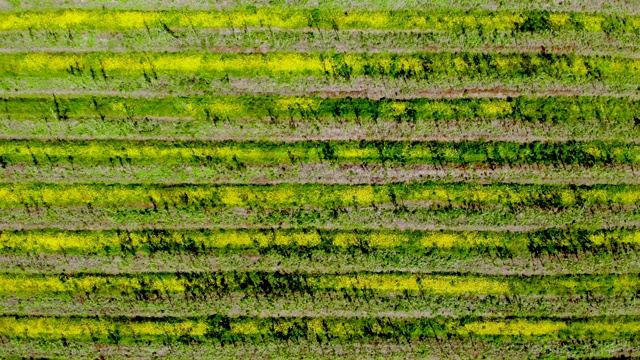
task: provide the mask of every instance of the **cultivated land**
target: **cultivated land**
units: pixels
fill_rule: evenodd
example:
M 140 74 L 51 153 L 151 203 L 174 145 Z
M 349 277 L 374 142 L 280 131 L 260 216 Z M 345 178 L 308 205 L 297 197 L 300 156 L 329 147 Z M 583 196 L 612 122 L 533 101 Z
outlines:
M 639 1 L 339 0 L 324 1 L 202 0 L 0 0 L 0 358 L 310 358 L 434 359 L 601 358 L 640 357 L 640 5 Z

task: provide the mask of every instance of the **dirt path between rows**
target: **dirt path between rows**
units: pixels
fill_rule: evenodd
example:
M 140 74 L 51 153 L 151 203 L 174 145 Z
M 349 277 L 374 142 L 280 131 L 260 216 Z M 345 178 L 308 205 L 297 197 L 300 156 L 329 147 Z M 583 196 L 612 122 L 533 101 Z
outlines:
M 624 51 L 607 51 L 583 49 L 568 45 L 563 46 L 542 44 L 535 46 L 495 46 L 485 45 L 477 48 L 461 47 L 449 47 L 429 46 L 409 49 L 380 47 L 374 47 L 350 48 L 336 44 L 335 51 L 339 53 L 391 53 L 402 54 L 418 52 L 458 52 L 487 54 L 491 53 L 510 54 L 516 53 L 547 54 L 554 54 L 559 55 L 572 54 L 584 56 L 613 56 L 634 59 L 640 59 L 640 53 Z M 175 53 L 192 50 L 220 53 L 239 54 L 263 54 L 274 52 L 292 51 L 306 53 L 323 52 L 323 49 L 317 49 L 309 46 L 299 44 L 280 48 L 265 46 L 260 48 L 233 46 L 220 46 L 204 48 L 200 46 L 193 46 L 177 47 L 173 46 L 163 47 L 156 46 L 152 47 L 139 47 L 133 48 L 104 46 L 100 47 L 84 47 L 80 48 L 70 47 L 19 47 L 10 48 L 6 47 L 0 48 L 0 52 L 4 54 L 30 52 L 59 53 L 74 53 L 78 54 L 107 51 L 117 53 L 123 53 L 132 51 L 161 52 Z
M 398 94 L 394 97 L 367 90 L 312 91 L 304 93 L 298 93 L 281 91 L 271 92 L 257 91 L 253 92 L 221 91 L 209 91 L 179 92 L 145 90 L 131 91 L 126 92 L 113 90 L 54 90 L 48 89 L 21 91 L 0 91 L 0 96 L 11 98 L 28 95 L 80 95 L 113 96 L 132 98 L 141 97 L 161 98 L 168 97 L 201 96 L 245 95 L 306 96 L 318 96 L 324 98 L 343 98 L 347 97 L 358 98 L 370 98 L 376 100 L 383 98 L 403 100 L 424 98 L 429 99 L 485 98 L 496 98 L 505 99 L 510 97 L 529 96 L 549 97 L 556 96 L 595 96 L 626 97 L 635 99 L 640 98 L 640 92 L 620 92 L 603 90 L 593 91 L 581 91 L 571 88 L 564 88 L 549 90 L 520 90 L 503 86 L 485 88 L 471 87 L 464 89 L 447 88 L 427 89 L 407 94 Z

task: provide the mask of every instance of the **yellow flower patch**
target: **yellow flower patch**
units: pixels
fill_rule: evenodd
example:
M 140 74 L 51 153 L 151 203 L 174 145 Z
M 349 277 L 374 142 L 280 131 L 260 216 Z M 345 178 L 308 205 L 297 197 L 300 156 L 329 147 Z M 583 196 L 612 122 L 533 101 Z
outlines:
M 568 328 L 567 323 L 556 321 L 539 321 L 535 322 L 524 320 L 516 320 L 512 321 L 498 321 L 476 322 L 464 325 L 464 328 L 458 331 L 463 334 L 467 333 L 479 335 L 510 336 L 536 336 L 552 334 Z

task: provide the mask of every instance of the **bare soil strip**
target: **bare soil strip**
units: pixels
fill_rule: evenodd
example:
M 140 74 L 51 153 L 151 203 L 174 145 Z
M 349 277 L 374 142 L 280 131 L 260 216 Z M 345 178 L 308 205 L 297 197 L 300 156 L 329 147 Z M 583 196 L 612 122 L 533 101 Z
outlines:
M 124 53 L 132 51 L 163 52 L 178 52 L 194 50 L 219 53 L 240 54 L 250 54 L 276 52 L 300 52 L 307 53 L 333 51 L 340 53 L 390 53 L 403 54 L 417 52 L 461 52 L 491 54 L 510 54 L 514 53 L 547 54 L 563 55 L 570 54 L 585 56 L 613 56 L 634 59 L 640 59 L 640 53 L 634 49 L 595 47 L 591 48 L 583 45 L 553 43 L 549 41 L 542 41 L 527 45 L 492 45 L 486 44 L 481 47 L 463 46 L 447 46 L 437 45 L 405 47 L 369 47 L 365 44 L 350 43 L 322 44 L 316 45 L 307 43 L 275 45 L 263 45 L 259 47 L 221 46 L 204 47 L 197 44 L 178 47 L 169 45 L 161 46 L 137 46 L 133 48 L 113 46 L 81 46 L 76 47 L 62 46 L 42 46 L 27 44 L 13 44 L 13 47 L 1 47 L 0 52 L 5 54 L 29 52 L 56 53 L 85 53 L 107 51 L 114 53 Z
M 472 339 L 455 337 L 451 339 L 427 339 L 401 344 L 395 341 L 380 340 L 366 343 L 359 342 L 343 343 L 336 341 L 322 343 L 306 340 L 297 342 L 285 341 L 265 341 L 259 344 L 219 345 L 221 344 L 193 343 L 186 344 L 178 343 L 165 344 L 155 342 L 132 345 L 118 344 L 93 344 L 73 341 L 69 342 L 69 346 L 63 346 L 61 342 L 44 342 L 36 340 L 8 340 L 0 345 L 0 352 L 9 356 L 29 358 L 33 357 L 87 358 L 129 359 L 133 358 L 202 359 L 227 359 L 231 360 L 253 358 L 267 359 L 276 358 L 294 358 L 329 359 L 362 358 L 382 360 L 445 359 L 469 359 L 483 356 L 493 359 L 516 359 L 549 357 L 566 358 L 574 357 L 578 354 L 585 357 L 632 357 L 640 355 L 640 341 L 627 339 L 600 341 L 579 342 L 555 341 L 546 339 L 542 341 L 528 341 L 503 339 L 499 343 L 494 340 Z
M 129 91 L 96 89 L 78 90 L 44 89 L 14 90 L 0 89 L 0 96 L 7 97 L 23 96 L 34 94 L 57 95 L 87 95 L 104 96 L 143 97 L 160 98 L 170 96 L 178 97 L 196 95 L 270 95 L 293 96 L 318 96 L 322 98 L 370 98 L 376 100 L 383 98 L 394 99 L 448 99 L 471 98 L 490 98 L 505 99 L 510 97 L 529 96 L 549 97 L 554 96 L 594 96 L 625 97 L 635 99 L 640 99 L 640 91 L 617 91 L 595 84 L 593 89 L 581 87 L 555 86 L 551 89 L 539 87 L 508 86 L 500 84 L 493 86 L 471 86 L 467 87 L 435 86 L 423 88 L 417 91 L 402 91 L 398 88 L 394 88 L 394 81 L 390 81 L 388 89 L 361 89 L 337 84 L 322 90 L 312 90 L 308 91 L 276 89 L 267 92 L 268 87 L 275 88 L 275 84 L 265 81 L 259 86 L 262 90 L 254 91 L 219 91 L 215 90 L 205 91 L 136 90 Z M 238 85 L 242 85 L 246 80 L 237 79 Z
M 640 184 L 640 168 L 620 165 L 585 167 L 569 165 L 565 166 L 532 165 L 520 166 L 479 166 L 423 165 L 306 163 L 306 164 L 284 164 L 269 166 L 247 166 L 243 169 L 226 165 L 192 166 L 187 165 L 167 166 L 154 165 L 150 166 L 85 166 L 66 164 L 36 166 L 31 164 L 11 164 L 0 170 L 0 183 L 23 183 L 36 182 L 59 183 L 102 183 L 217 184 L 254 184 L 265 185 L 290 183 L 345 184 L 385 184 L 401 182 L 439 180 L 454 182 L 474 182 L 486 184 L 499 182 L 518 184 L 570 184 L 583 185 L 606 184 Z
M 134 256 L 60 255 L 53 254 L 27 255 L 0 255 L 0 267 L 5 273 L 38 274 L 74 274 L 81 273 L 124 274 L 181 272 L 244 271 L 290 272 L 316 274 L 328 274 L 357 272 L 435 274 L 468 274 L 526 276 L 540 275 L 547 276 L 579 274 L 619 274 L 640 273 L 640 265 L 637 261 L 637 254 L 631 251 L 613 255 L 605 253 L 559 254 L 535 256 L 516 255 L 510 258 L 491 255 L 463 255 L 452 253 L 448 255 L 444 252 L 438 255 L 414 254 L 390 254 L 380 250 L 367 255 L 359 253 L 324 253 L 318 250 L 309 250 L 309 256 L 303 255 L 255 254 L 244 251 L 238 254 L 197 255 L 186 253 L 172 253 L 138 254 Z
M 198 209 L 161 209 L 145 208 L 131 209 L 122 207 L 110 208 L 67 207 L 63 208 L 33 206 L 29 208 L 11 209 L 0 209 L 0 217 L 6 220 L 0 226 L 0 230 L 22 230 L 54 228 L 69 230 L 100 230 L 123 229 L 131 230 L 154 229 L 269 229 L 273 228 L 296 229 L 313 227 L 324 230 L 383 229 L 477 231 L 503 231 L 522 232 L 553 228 L 565 229 L 572 228 L 593 229 L 640 228 L 640 210 L 622 211 L 616 208 L 612 209 L 589 207 L 543 210 L 529 207 L 512 211 L 498 207 L 475 211 L 462 209 L 446 211 L 408 207 L 398 214 L 395 209 L 386 207 L 350 209 L 336 212 L 330 209 L 287 209 L 279 210 L 234 208 L 210 209 L 206 211 Z
M 322 5 L 328 7 L 349 10 L 380 10 L 403 9 L 435 9 L 444 8 L 502 10 L 542 10 L 636 14 L 640 13 L 640 3 L 636 0 L 593 1 L 589 0 L 568 0 L 560 2 L 553 0 L 513 1 L 506 2 L 491 0 L 461 0 L 445 1 L 411 0 L 407 1 L 397 0 L 388 1 L 376 0 L 333 0 Z M 240 7 L 254 6 L 259 7 L 273 6 L 273 2 L 266 0 L 227 0 L 217 1 L 213 3 L 207 0 L 129 0 L 116 2 L 100 0 L 20 0 L 11 2 L 10 8 L 14 10 L 23 9 L 78 8 L 141 9 L 180 9 L 184 8 L 204 10 L 222 10 Z M 318 2 L 307 0 L 289 0 L 275 4 L 297 8 L 318 8 Z
M 318 292 L 313 294 L 297 293 L 293 296 L 237 293 L 207 296 L 200 299 L 192 299 L 180 294 L 152 296 L 145 302 L 130 296 L 120 296 L 80 295 L 72 297 L 27 298 L 9 297 L 0 299 L 0 315 L 58 316 L 118 316 L 129 317 L 142 316 L 155 318 L 201 316 L 220 314 L 230 316 L 249 316 L 268 319 L 285 316 L 307 317 L 386 317 L 398 319 L 415 318 L 434 318 L 440 316 L 455 318 L 470 316 L 492 319 L 500 319 L 514 315 L 544 317 L 569 320 L 573 317 L 590 318 L 600 316 L 639 316 L 640 310 L 624 297 L 593 295 L 588 299 L 584 296 L 517 295 L 517 299 L 500 296 L 470 296 L 458 297 L 409 295 L 400 293 L 372 296 L 367 299 L 347 293 L 335 292 Z

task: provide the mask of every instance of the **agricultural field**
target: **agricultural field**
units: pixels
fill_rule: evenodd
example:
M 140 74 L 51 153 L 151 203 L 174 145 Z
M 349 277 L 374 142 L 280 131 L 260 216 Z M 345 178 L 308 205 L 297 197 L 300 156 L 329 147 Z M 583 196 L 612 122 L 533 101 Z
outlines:
M 640 0 L 325 0 L 0 0 L 0 358 L 78 359 L 409 359 L 640 358 Z

